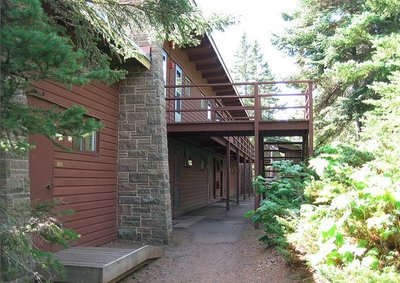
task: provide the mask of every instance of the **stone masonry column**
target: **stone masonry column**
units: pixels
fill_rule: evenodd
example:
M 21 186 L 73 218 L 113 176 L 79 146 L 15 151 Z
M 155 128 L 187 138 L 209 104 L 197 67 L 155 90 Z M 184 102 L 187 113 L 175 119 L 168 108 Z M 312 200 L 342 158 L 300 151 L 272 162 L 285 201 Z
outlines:
M 167 243 L 171 237 L 172 229 L 171 202 L 170 197 L 166 119 L 164 89 L 162 73 L 162 50 L 161 45 L 152 45 L 152 65 L 150 71 L 142 66 L 134 66 L 130 68 L 126 79 L 121 83 L 120 92 L 118 159 L 118 237 L 124 239 L 137 240 L 152 243 Z
M 0 151 L 0 200 L 9 209 L 25 209 L 30 207 L 30 191 L 29 168 L 28 154 L 20 155 L 12 153 L 7 153 L 1 150 Z

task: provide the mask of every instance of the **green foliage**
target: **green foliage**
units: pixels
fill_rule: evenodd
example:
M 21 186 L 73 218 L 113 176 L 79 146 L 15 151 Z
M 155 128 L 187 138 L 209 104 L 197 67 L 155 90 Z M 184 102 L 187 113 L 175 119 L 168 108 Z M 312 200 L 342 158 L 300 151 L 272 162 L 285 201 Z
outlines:
M 0 63 L 0 151 L 26 152 L 32 147 L 28 139 L 29 135 L 38 134 L 47 137 L 55 143 L 61 138 L 84 136 L 100 128 L 102 124 L 98 121 L 86 117 L 86 110 L 80 106 L 74 106 L 68 109 L 57 107 L 46 109 L 32 107 L 27 104 L 27 96 L 36 96 L 40 98 L 43 94 L 32 88 L 32 83 L 49 80 L 69 86 L 80 85 L 96 80 L 113 83 L 125 77 L 126 71 L 113 68 L 111 64 L 112 59 L 118 58 L 122 60 L 141 55 L 140 49 L 131 39 L 133 33 L 143 33 L 150 34 L 150 40 L 172 41 L 179 46 L 199 44 L 199 37 L 214 29 L 220 29 L 234 22 L 231 17 L 217 15 L 205 16 L 188 0 L 150 0 L 121 4 L 119 0 L 97 0 L 93 1 L 77 0 L 66 1 L 56 0 L 5 0 L 0 2 L 1 18 L 0 40 L 1 44 Z M 32 210 L 7 211 L 4 203 L 0 203 L 0 249 L 1 279 L 10 280 L 21 273 L 40 281 L 42 276 L 34 271 L 36 267 L 46 270 L 60 267 L 51 254 L 40 250 L 31 241 L 31 237 L 53 244 L 65 246 L 68 240 L 76 238 L 76 233 L 63 227 L 47 206 L 40 206 Z
M 262 239 L 269 244 L 278 245 L 280 251 L 285 255 L 290 255 L 292 246 L 305 258 L 319 275 L 331 282 L 348 282 L 349 278 L 356 282 L 396 282 L 400 280 L 400 252 L 398 248 L 400 244 L 400 176 L 398 158 L 374 159 L 379 152 L 369 153 L 347 145 L 340 145 L 319 148 L 316 157 L 309 161 L 311 171 L 297 168 L 284 163 L 277 163 L 274 168 L 279 168 L 282 179 L 270 182 L 265 186 L 266 180 L 260 176 L 255 182 L 259 192 L 266 193 L 266 199 L 256 212 L 251 212 L 254 221 L 263 222 L 267 234 Z M 379 153 L 379 155 L 399 155 L 386 150 L 386 154 Z M 287 181 L 288 176 L 295 177 Z M 364 133 L 371 133 L 368 128 Z M 397 132 L 393 137 L 397 138 Z
M 332 5 L 332 1 L 302 0 L 300 9 L 291 15 L 284 15 L 292 24 L 285 34 L 276 38 L 275 44 L 297 58 L 303 74 L 316 79 L 319 86 L 316 102 L 316 131 L 320 148 L 316 151 L 317 156 L 309 161 L 310 167 L 317 173 L 305 187 L 304 198 L 308 202 L 301 205 L 294 231 L 285 234 L 286 239 L 308 261 L 319 276 L 331 282 L 400 282 L 400 258 L 400 154 L 398 150 L 400 139 L 400 53 L 399 20 L 400 2 L 396 0 L 337 1 Z M 329 140 L 344 140 L 351 145 L 326 145 Z M 355 123 L 357 131 L 352 128 Z
M 20 208 L 12 210 L 6 207 L 4 202 L 0 202 L 0 215 L 2 220 L 0 224 L 0 279 L 3 281 L 11 281 L 16 278 L 29 280 L 33 278 L 39 282 L 51 279 L 55 272 L 63 273 L 63 266 L 57 261 L 52 253 L 41 250 L 36 244 L 46 244 L 68 247 L 69 242 L 78 239 L 79 235 L 71 229 L 65 229 L 57 218 L 62 215 L 71 213 L 69 210 L 62 213 L 55 213 L 56 201 L 49 201 L 47 202 L 35 204 L 32 208 Z
M 370 154 L 353 149 L 347 146 L 322 148 L 318 157 L 309 163 L 325 164 L 321 170 L 317 170 L 319 178 L 312 181 L 308 186 L 305 191 L 312 204 L 302 206 L 297 231 L 288 236 L 289 241 L 295 245 L 306 257 L 315 269 L 329 279 L 336 282 L 345 282 L 346 274 L 353 276 L 357 282 L 362 282 L 363 278 L 373 278 L 373 282 L 380 282 L 378 278 L 400 278 L 395 272 L 400 268 L 400 254 L 398 248 L 400 244 L 400 232 L 399 177 L 397 168 L 386 167 L 387 171 L 383 172 L 379 165 L 380 161 L 372 160 Z M 305 241 L 310 235 L 318 236 L 312 241 Z
M 193 6 L 189 0 L 155 0 L 139 1 L 134 4 L 122 4 L 117 0 L 100 0 L 92 1 L 76 0 L 72 1 L 50 0 L 1 0 L 1 24 L 0 39 L 1 43 L 0 114 L 0 149 L 7 151 L 27 151 L 30 147 L 27 137 L 32 134 L 41 134 L 54 141 L 54 135 L 61 136 L 80 134 L 84 135 L 99 129 L 101 124 L 89 119 L 85 119 L 85 111 L 77 106 L 70 110 L 54 109 L 41 110 L 32 108 L 26 105 L 26 96 L 32 95 L 41 96 L 42 94 L 29 88 L 32 82 L 39 82 L 43 80 L 50 80 L 71 86 L 75 84 L 79 85 L 95 80 L 113 83 L 125 77 L 126 71 L 111 67 L 112 58 L 126 59 L 141 55 L 140 49 L 131 39 L 132 33 L 144 32 L 150 34 L 150 40 L 173 41 L 180 46 L 199 44 L 199 36 L 214 29 L 220 29 L 234 22 L 230 17 L 215 15 L 206 18 L 197 7 Z
M 246 33 L 243 33 L 239 46 L 235 54 L 235 61 L 232 72 L 234 80 L 237 82 L 261 82 L 272 81 L 274 80 L 274 76 L 271 71 L 268 64 L 265 60 L 259 44 L 257 40 L 250 42 L 249 41 Z M 269 94 L 277 89 L 275 86 L 270 84 L 260 84 L 258 91 L 259 94 Z M 236 87 L 241 95 L 254 95 L 254 87 L 251 85 L 245 85 Z M 275 106 L 277 98 L 263 97 L 260 104 L 264 107 L 268 107 Z M 272 109 L 262 111 L 262 118 L 265 120 L 271 120 L 274 112 L 275 111 Z M 244 98 L 242 101 L 245 106 L 254 106 L 254 99 Z
M 400 2 L 396 0 L 374 1 L 337 1 L 333 4 L 326 0 L 301 0 L 299 8 L 294 13 L 284 16 L 290 25 L 284 34 L 276 35 L 274 42 L 277 47 L 295 57 L 301 69 L 301 77 L 308 77 L 317 81 L 318 87 L 318 94 L 315 100 L 315 123 L 317 138 L 317 145 L 320 146 L 335 140 L 343 141 L 356 140 L 363 125 L 363 118 L 365 113 L 373 109 L 374 105 L 365 101 L 380 99 L 380 93 L 372 86 L 380 82 L 386 83 L 392 73 L 400 69 L 400 51 L 399 28 Z
M 285 161 L 273 162 L 274 169 L 279 170 L 279 175 L 276 179 L 270 180 L 258 175 L 253 184 L 256 189 L 257 194 L 262 194 L 266 197 L 262 201 L 260 207 L 255 211 L 251 211 L 245 215 L 249 216 L 256 223 L 263 223 L 265 228 L 265 236 L 261 239 L 268 245 L 272 245 L 277 246 L 284 251 L 287 245 L 284 235 L 288 232 L 293 230 L 293 225 L 292 221 L 296 219 L 301 205 L 304 201 L 303 198 L 304 180 L 308 175 L 306 172 L 306 167 L 302 164 L 293 164 L 292 161 L 284 160 Z

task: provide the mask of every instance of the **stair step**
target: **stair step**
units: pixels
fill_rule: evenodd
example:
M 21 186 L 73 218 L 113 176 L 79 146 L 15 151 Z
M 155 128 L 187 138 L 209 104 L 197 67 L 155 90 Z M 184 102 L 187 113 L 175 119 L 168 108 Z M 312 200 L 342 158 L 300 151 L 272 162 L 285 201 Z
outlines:
M 102 283 L 115 282 L 119 280 L 136 268 L 141 266 L 144 262 L 150 259 L 159 258 L 164 256 L 164 249 L 158 246 L 146 245 L 138 249 L 129 249 L 98 247 L 75 247 L 60 251 L 55 253 L 55 257 L 64 265 L 65 271 L 64 276 L 58 275 L 54 281 L 61 282 L 88 283 Z

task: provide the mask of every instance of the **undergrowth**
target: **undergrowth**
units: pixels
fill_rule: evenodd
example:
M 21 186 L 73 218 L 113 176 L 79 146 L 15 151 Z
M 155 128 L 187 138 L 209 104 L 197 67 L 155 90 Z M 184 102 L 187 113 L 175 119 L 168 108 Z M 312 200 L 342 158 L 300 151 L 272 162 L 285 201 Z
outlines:
M 42 281 L 51 282 L 54 275 L 63 273 L 63 267 L 56 259 L 52 253 L 42 249 L 44 245 L 55 246 L 60 246 L 67 248 L 70 242 L 79 238 L 79 234 L 72 230 L 64 228 L 62 224 L 58 219 L 60 216 L 72 213 L 72 211 L 68 210 L 60 212 L 56 210 L 57 201 L 52 200 L 39 203 L 35 203 L 30 207 L 9 208 L 4 201 L 0 201 L 0 282 L 7 282 L 44 282 Z
M 292 163 L 287 161 L 275 163 L 274 167 L 280 171 L 279 176 L 271 181 L 259 176 L 254 183 L 258 193 L 266 194 L 259 209 L 248 213 L 255 222 L 264 223 L 265 235 L 262 239 L 267 245 L 273 245 L 289 259 L 295 252 L 306 260 L 320 277 L 331 282 L 400 282 L 400 179 L 399 168 L 390 163 L 376 160 L 371 153 L 358 150 L 349 146 L 340 145 L 322 147 L 308 165 Z

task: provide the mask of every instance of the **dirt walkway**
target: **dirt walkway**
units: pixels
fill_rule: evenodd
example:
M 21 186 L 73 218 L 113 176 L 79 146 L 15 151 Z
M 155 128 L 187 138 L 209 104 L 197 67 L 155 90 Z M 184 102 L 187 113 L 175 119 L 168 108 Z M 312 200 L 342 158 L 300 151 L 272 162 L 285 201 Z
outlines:
M 240 283 L 255 282 L 284 283 L 301 282 L 302 272 L 297 272 L 289 269 L 280 255 L 273 249 L 265 250 L 258 240 L 263 231 L 253 229 L 251 222 L 243 217 L 244 213 L 251 209 L 253 204 L 251 198 L 237 206 L 232 204 L 231 211 L 226 212 L 223 203 L 218 203 L 206 208 L 198 210 L 174 220 L 174 231 L 172 244 L 166 248 L 166 254 L 164 258 L 159 259 L 131 274 L 120 282 L 124 283 L 141 282 L 145 283 L 150 282 L 197 282 L 221 282 Z

